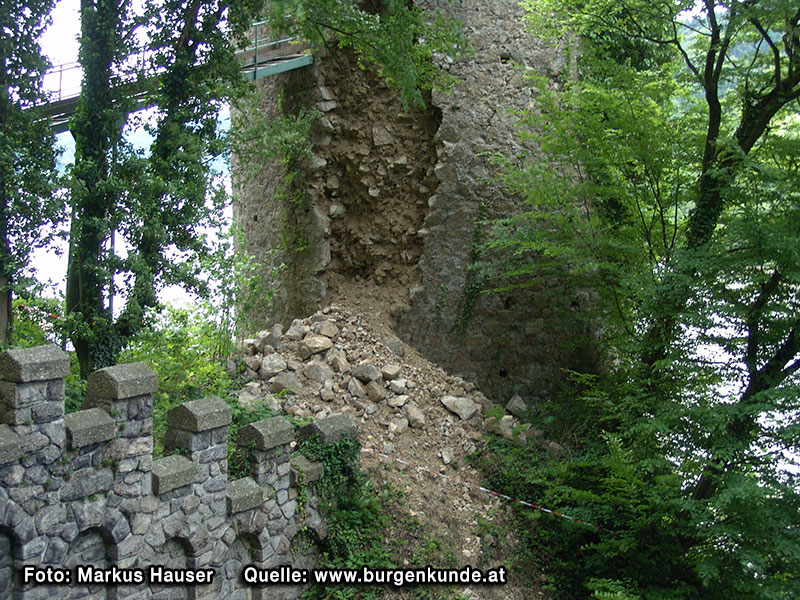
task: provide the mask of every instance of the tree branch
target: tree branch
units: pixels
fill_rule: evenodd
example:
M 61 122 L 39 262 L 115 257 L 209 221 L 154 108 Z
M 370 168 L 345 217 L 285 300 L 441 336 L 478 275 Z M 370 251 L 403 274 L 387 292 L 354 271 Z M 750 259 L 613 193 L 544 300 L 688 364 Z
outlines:
M 791 364 L 783 370 L 782 375 L 783 380 L 789 377 L 800 369 L 800 358 Z
M 759 322 L 762 310 L 769 298 L 774 292 L 782 279 L 782 275 L 776 268 L 772 273 L 770 279 L 762 283 L 761 287 L 761 291 L 752 306 L 746 323 L 748 330 L 748 338 L 745 356 L 745 362 L 751 377 L 757 372 L 757 365 L 760 327 Z
M 780 87 L 781 83 L 781 77 L 780 54 L 779 50 L 775 44 L 772 41 L 768 33 L 757 19 L 750 19 L 750 21 L 757 29 L 766 43 L 768 44 L 771 49 L 773 54 L 774 70 L 774 74 L 776 85 L 776 87 Z
M 775 386 L 783 380 L 783 373 L 785 369 L 785 365 L 800 352 L 800 319 L 796 319 L 789 334 L 770 360 L 760 369 L 759 374 L 764 381 L 764 385 Z
M 682 56 L 685 63 L 689 69 L 695 76 L 699 83 L 703 84 L 703 79 L 695 65 L 691 61 L 687 53 L 679 41 L 677 30 L 677 24 L 674 20 L 672 23 L 675 45 Z

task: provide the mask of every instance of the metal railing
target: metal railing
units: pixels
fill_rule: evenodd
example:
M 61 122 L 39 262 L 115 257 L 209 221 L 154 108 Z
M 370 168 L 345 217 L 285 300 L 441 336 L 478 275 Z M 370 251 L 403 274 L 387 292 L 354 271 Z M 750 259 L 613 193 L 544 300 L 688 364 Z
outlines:
M 80 95 L 83 77 L 83 72 L 79 62 L 70 62 L 51 66 L 43 75 L 43 86 L 45 90 L 47 99 L 46 104 L 55 103 L 72 99 Z M 139 79 L 139 74 L 143 73 L 153 52 L 147 49 L 142 49 L 127 58 L 123 64 L 121 83 L 134 83 Z
M 252 44 L 236 53 L 242 62 L 242 77 L 248 80 L 253 80 L 312 64 L 312 56 L 307 51 L 310 45 L 294 37 L 287 37 L 276 40 L 270 39 L 268 35 L 261 39 L 261 35 L 267 28 L 267 21 L 259 21 L 252 24 Z M 45 72 L 43 84 L 47 98 L 43 105 L 49 108 L 48 112 L 54 121 L 53 131 L 66 131 L 66 119 L 74 112 L 77 99 L 80 95 L 83 78 L 83 71 L 78 61 L 54 65 Z M 122 83 L 136 83 L 142 77 L 148 78 L 158 74 L 145 72 L 153 54 L 153 50 L 143 49 L 128 57 L 123 66 Z
M 268 26 L 267 21 L 260 21 L 252 24 L 252 44 L 236 53 L 242 60 L 242 74 L 245 79 L 256 79 L 311 64 L 311 56 L 307 52 L 309 44 L 296 37 L 285 37 L 281 39 L 274 40 L 268 35 L 262 39 L 261 34 Z
M 43 85 L 46 91 L 49 102 L 56 102 L 79 95 L 81 88 L 83 73 L 78 61 L 51 66 L 44 74 L 43 79 Z M 65 87 L 65 74 L 67 79 L 70 83 L 70 87 Z M 56 81 L 55 87 L 50 83 L 54 80 Z M 77 79 L 77 83 L 72 82 Z

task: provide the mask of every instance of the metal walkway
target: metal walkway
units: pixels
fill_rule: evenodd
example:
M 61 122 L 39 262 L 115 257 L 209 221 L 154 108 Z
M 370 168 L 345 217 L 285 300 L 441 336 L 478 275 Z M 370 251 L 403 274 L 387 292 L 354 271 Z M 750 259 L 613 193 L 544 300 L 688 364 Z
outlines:
M 278 40 L 260 38 L 259 33 L 265 29 L 266 22 L 262 21 L 252 24 L 252 44 L 236 53 L 242 62 L 241 73 L 244 80 L 252 81 L 312 64 L 313 60 L 308 43 L 290 37 Z M 67 131 L 70 118 L 76 110 L 81 90 L 82 70 L 79 63 L 74 62 L 52 66 L 45 74 L 45 88 L 50 87 L 48 102 L 43 106 L 44 113 L 50 119 L 52 132 L 59 133 Z M 135 80 L 121 84 L 131 89 L 124 96 L 134 101 L 132 112 L 146 108 L 154 104 L 145 87 Z M 144 66 L 147 56 L 144 51 L 132 58 L 138 65 Z

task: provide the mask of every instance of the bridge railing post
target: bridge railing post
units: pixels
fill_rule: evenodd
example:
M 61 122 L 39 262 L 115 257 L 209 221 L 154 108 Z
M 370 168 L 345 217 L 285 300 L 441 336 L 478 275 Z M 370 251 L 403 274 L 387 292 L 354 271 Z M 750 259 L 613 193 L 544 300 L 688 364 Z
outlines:
M 258 30 L 259 26 L 258 23 L 255 23 L 254 28 L 254 69 L 257 69 L 258 65 L 258 51 L 259 39 Z

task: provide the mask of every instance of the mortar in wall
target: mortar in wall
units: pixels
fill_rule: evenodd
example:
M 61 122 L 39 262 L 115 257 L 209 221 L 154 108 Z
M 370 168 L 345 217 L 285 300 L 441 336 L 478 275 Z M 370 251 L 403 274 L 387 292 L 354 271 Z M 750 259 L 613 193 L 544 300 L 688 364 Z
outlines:
M 64 415 L 64 378 L 69 370 L 69 358 L 55 345 L 8 351 L 0 355 L 0 418 L 0 597 L 27 600 L 49 598 L 212 598 L 216 599 L 297 598 L 300 586 L 248 586 L 240 577 L 246 564 L 265 569 L 284 564 L 307 567 L 305 556 L 295 556 L 294 536 L 304 527 L 322 539 L 327 529 L 319 513 L 313 487 L 301 508 L 296 483 L 303 469 L 306 484 L 314 481 L 322 474 L 319 466 L 302 468 L 289 457 L 295 439 L 292 424 L 278 416 L 240 428 L 238 441 L 249 453 L 251 475 L 231 482 L 227 480 L 227 442 L 231 408 L 220 398 L 208 398 L 183 404 L 170 411 L 165 446 L 179 453 L 154 461 L 152 457 L 152 395 L 158 385 L 156 375 L 142 362 L 101 369 L 89 377 L 84 410 Z M 356 435 L 355 425 L 341 414 L 310 424 L 304 435 L 319 434 L 321 444 Z M 202 584 L 164 585 L 154 579 L 150 569 L 159 566 L 190 574 L 211 573 Z M 57 586 L 22 582 L 25 566 L 58 571 L 70 579 Z M 108 586 L 96 582 L 108 567 L 126 583 Z M 78 582 L 78 567 L 93 573 L 90 581 Z

